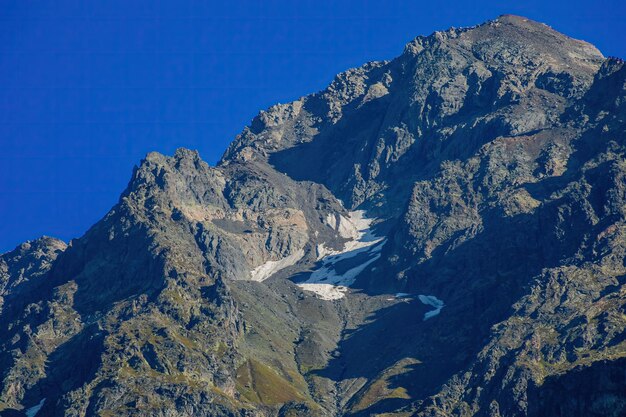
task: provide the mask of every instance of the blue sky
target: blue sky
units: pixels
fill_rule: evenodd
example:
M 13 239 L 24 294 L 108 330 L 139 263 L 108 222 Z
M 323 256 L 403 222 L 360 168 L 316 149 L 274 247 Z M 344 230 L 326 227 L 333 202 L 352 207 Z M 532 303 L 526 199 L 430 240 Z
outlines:
M 81 235 L 113 206 L 126 185 L 134 166 L 152 149 L 168 154 L 182 146 L 198 150 L 204 159 L 213 165 L 231 140 L 262 109 L 321 89 L 339 72 L 371 60 L 393 58 L 411 38 L 447 28 L 474 25 L 506 13 L 519 14 L 546 23 L 568 35 L 594 43 L 605 54 L 626 58 L 626 7 L 623 1 L 434 1 L 228 1 L 54 1 L 0 1 L 0 253 L 11 249 L 21 242 L 46 234 L 67 240 Z

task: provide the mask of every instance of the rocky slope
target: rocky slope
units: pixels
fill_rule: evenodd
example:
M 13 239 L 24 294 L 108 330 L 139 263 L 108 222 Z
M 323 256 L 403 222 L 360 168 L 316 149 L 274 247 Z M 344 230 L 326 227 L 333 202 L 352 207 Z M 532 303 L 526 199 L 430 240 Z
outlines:
M 292 416 L 301 415 L 533 416 L 550 415 L 620 416 L 626 414 L 624 363 L 626 355 L 626 264 L 626 67 L 621 59 L 605 58 L 590 44 L 567 37 L 542 24 L 515 16 L 504 16 L 476 27 L 439 32 L 410 41 L 401 56 L 389 62 L 374 62 L 338 75 L 326 90 L 264 111 L 235 139 L 216 168 L 206 165 L 195 152 L 182 149 L 170 158 L 153 152 L 137 167 L 118 204 L 83 236 L 67 245 L 49 237 L 27 243 L 0 257 L 0 415 Z

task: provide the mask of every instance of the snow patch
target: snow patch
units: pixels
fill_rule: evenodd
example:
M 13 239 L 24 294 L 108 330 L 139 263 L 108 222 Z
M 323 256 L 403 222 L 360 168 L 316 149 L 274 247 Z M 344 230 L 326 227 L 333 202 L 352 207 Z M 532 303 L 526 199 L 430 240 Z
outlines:
M 401 293 L 396 293 L 395 296 L 397 298 L 406 298 L 411 297 L 411 294 L 409 293 L 405 293 L 399 292 Z
M 428 305 L 434 308 L 434 310 L 429 311 L 424 314 L 423 320 L 425 321 L 439 314 L 445 305 L 443 301 L 432 295 L 421 295 L 421 294 L 417 296 L 423 304 Z
M 27 417 L 35 417 L 38 412 L 40 411 L 43 406 L 46 399 L 44 398 L 36 405 L 26 410 L 25 413 Z
M 310 279 L 322 281 L 353 280 L 368 266 L 380 257 L 379 253 L 382 248 L 382 243 L 372 248 L 362 248 L 351 252 L 330 256 L 324 257 L 322 267 L 312 273 Z M 369 252 L 368 254 L 371 258 L 364 262 L 340 274 L 338 274 L 335 268 L 335 265 L 344 260 L 352 258 L 363 252 Z
M 268 278 L 275 273 L 289 266 L 293 265 L 301 259 L 304 255 L 304 250 L 300 249 L 294 253 L 282 259 L 275 261 L 269 261 L 255 268 L 251 272 L 251 278 L 252 280 L 261 282 Z
M 344 297 L 349 286 L 353 284 L 357 276 L 371 264 L 380 258 L 380 252 L 386 240 L 375 236 L 370 229 L 373 219 L 369 219 L 364 216 L 364 210 L 350 212 L 348 217 L 340 216 L 336 229 L 342 237 L 349 239 L 341 250 L 337 251 L 329 249 L 322 245 L 317 246 L 318 259 L 323 263 L 318 269 L 312 272 L 309 278 L 298 285 L 303 289 L 314 292 L 321 298 L 325 300 L 336 300 Z M 364 261 L 354 265 L 350 260 L 358 256 L 364 257 Z M 330 223 L 329 218 L 326 223 Z
M 355 240 L 359 238 L 359 223 L 362 219 L 358 212 L 353 212 L 355 213 L 348 218 L 343 216 L 339 216 L 339 222 L 337 226 L 337 231 L 342 238 L 348 239 Z M 364 226 L 367 227 L 367 225 Z
M 322 247 L 322 252 L 323 256 L 319 256 L 318 260 L 327 256 L 343 254 L 357 250 L 369 247 L 383 241 L 384 238 L 375 236 L 371 229 L 371 225 L 374 219 L 365 217 L 365 211 L 360 210 L 349 212 L 349 217 L 340 216 L 339 224 L 334 229 L 344 238 L 349 240 L 344 243 L 344 247 L 340 250 L 334 250 L 327 248 L 322 244 L 318 246 L 318 255 L 320 252 L 320 247 Z
M 297 285 L 304 290 L 313 292 L 318 295 L 318 297 L 324 300 L 335 300 L 343 298 L 349 287 L 342 286 L 338 286 L 331 284 L 309 283 L 305 282 Z

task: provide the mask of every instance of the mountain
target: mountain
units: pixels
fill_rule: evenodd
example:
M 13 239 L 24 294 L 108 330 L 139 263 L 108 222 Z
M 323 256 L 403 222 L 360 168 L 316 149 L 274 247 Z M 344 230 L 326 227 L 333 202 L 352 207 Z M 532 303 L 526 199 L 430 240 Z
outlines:
M 323 91 L 263 111 L 233 141 L 215 168 L 202 161 L 197 152 L 180 148 L 172 157 L 151 152 L 135 169 L 126 190 L 108 214 L 81 237 L 67 244 L 48 237 L 26 243 L 0 257 L 0 415 L 13 416 L 460 416 L 626 416 L 626 66 L 621 59 L 604 57 L 594 46 L 522 17 L 507 15 L 474 27 L 448 30 L 412 40 L 397 59 L 369 63 L 341 74 Z

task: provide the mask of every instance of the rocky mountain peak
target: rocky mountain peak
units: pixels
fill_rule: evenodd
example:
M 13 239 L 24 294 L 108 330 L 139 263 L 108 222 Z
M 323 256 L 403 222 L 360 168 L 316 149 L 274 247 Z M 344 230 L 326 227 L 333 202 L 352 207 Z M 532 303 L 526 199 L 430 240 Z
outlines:
M 63 252 L 67 247 L 66 243 L 58 239 L 46 236 L 30 241 L 21 244 L 12 251 L 0 255 L 0 314 L 4 303 L 4 297 L 10 294 L 19 294 L 25 287 L 35 285 L 37 280 L 46 274 L 49 270 L 59 254 Z
M 393 207 L 402 206 L 409 195 L 393 188 L 406 189 L 415 178 L 431 175 L 443 161 L 461 158 L 500 136 L 518 136 L 561 125 L 563 112 L 587 91 L 604 59 L 599 51 L 589 44 L 569 38 L 540 23 L 516 16 L 503 16 L 495 20 L 467 29 L 452 29 L 416 39 L 408 44 L 403 55 L 389 62 L 373 62 L 339 75 L 327 89 L 289 104 L 275 106 L 260 114 L 231 144 L 219 164 L 224 165 L 237 161 L 263 160 L 293 178 L 322 183 L 351 207 L 365 203 L 392 216 L 397 214 L 382 201 L 394 200 Z
M 521 16 L 509 15 L 503 15 L 495 19 L 476 26 L 464 28 L 451 28 L 445 31 L 436 32 L 426 37 L 420 36 L 405 46 L 405 52 L 415 55 L 428 46 L 448 44 L 467 49 L 477 54 L 479 59 L 507 64 L 520 64 L 524 61 L 515 61 L 513 55 L 523 55 L 516 58 L 530 60 L 534 54 L 536 58 L 543 57 L 545 65 L 558 65 L 564 67 L 596 67 L 604 58 L 600 51 L 594 46 L 584 41 L 573 39 L 553 29 L 547 25 Z M 508 49 L 508 54 L 503 52 Z

